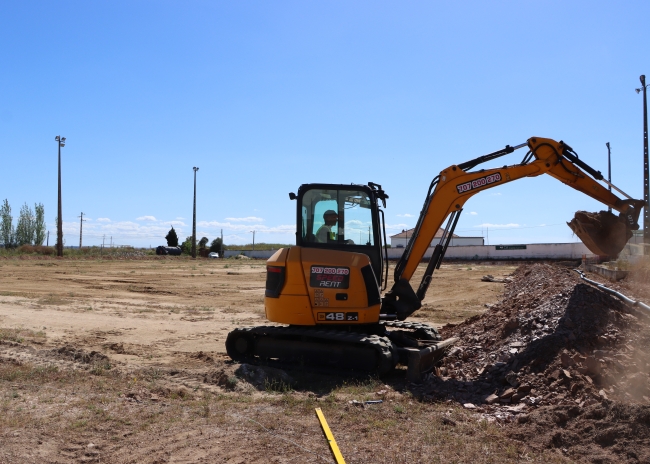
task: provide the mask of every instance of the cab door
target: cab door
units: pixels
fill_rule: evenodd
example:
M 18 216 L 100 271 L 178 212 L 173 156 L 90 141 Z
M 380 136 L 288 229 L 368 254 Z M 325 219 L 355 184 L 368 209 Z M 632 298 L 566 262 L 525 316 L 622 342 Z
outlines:
M 382 268 L 381 255 L 381 237 L 378 224 L 377 201 L 370 187 L 359 185 L 317 184 L 305 184 L 300 187 L 298 195 L 298 209 L 297 220 L 298 228 L 296 244 L 301 247 L 337 251 L 342 251 L 365 254 L 369 258 L 376 278 L 381 281 Z M 332 212 L 336 212 L 336 222 L 332 224 Z

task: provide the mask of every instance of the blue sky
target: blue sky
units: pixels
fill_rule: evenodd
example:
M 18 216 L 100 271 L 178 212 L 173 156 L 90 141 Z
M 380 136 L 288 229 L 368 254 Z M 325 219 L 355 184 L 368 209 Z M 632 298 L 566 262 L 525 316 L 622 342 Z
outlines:
M 608 141 L 612 146 L 613 182 L 635 198 L 642 198 L 642 97 L 634 92 L 642 73 L 650 74 L 648 32 L 649 2 L 562 1 L 512 2 L 253 1 L 225 2 L 116 1 L 108 2 L 5 2 L 0 20 L 1 99 L 0 109 L 0 199 L 8 198 L 16 217 L 22 203 L 44 203 L 50 231 L 55 230 L 57 192 L 55 135 L 69 139 L 63 151 L 63 216 L 66 245 L 78 244 L 80 211 L 85 212 L 84 244 L 98 244 L 112 236 L 115 244 L 158 246 L 172 223 L 182 238 L 191 234 L 193 166 L 198 166 L 197 235 L 215 238 L 223 228 L 226 243 L 250 243 L 254 229 L 257 241 L 293 243 L 295 206 L 287 194 L 307 182 L 380 183 L 389 195 L 387 217 L 389 235 L 414 226 L 431 179 L 443 168 L 539 136 L 567 141 L 587 162 L 605 173 Z M 599 211 L 602 205 L 548 177 L 523 180 L 482 193 L 469 200 L 456 230 L 459 235 L 489 234 L 490 244 L 577 241 L 565 224 L 577 209 Z M 525 153 L 519 151 L 494 165 L 518 163 Z

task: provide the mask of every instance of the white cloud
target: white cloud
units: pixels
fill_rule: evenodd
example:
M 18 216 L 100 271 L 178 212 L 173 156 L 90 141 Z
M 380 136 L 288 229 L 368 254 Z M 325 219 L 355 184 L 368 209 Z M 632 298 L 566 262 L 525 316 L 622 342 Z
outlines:
M 101 243 L 104 237 L 109 241 L 109 237 L 113 237 L 113 242 L 121 245 L 132 244 L 134 240 L 148 240 L 164 242 L 164 238 L 169 230 L 169 225 L 161 223 L 147 223 L 143 224 L 131 221 L 125 221 L 113 222 L 105 218 L 99 218 L 98 220 L 84 224 L 83 232 L 84 238 L 84 243 L 86 238 L 90 239 L 89 242 Z M 63 222 L 63 231 L 66 239 L 70 244 L 72 240 L 77 240 L 79 235 L 79 224 L 77 221 L 69 222 Z M 184 236 L 190 231 L 177 228 L 179 237 Z
M 224 235 L 224 243 L 242 243 L 246 241 L 248 239 L 250 242 L 251 238 L 252 237 L 248 236 L 244 236 L 235 234 L 230 234 L 228 235 Z
M 235 218 L 224 218 L 228 221 L 237 222 L 261 222 L 265 221 L 263 219 L 258 217 L 250 216 L 251 217 Z
M 490 194 L 492 195 L 490 196 L 499 196 L 503 195 L 499 192 L 495 192 Z
M 186 218 L 182 217 L 176 217 L 175 219 L 179 221 L 182 221 Z
M 296 229 L 296 225 L 288 225 L 268 226 L 260 224 L 233 224 L 230 222 L 208 221 L 199 221 L 196 226 L 207 228 L 221 228 L 232 231 L 249 232 L 254 230 L 258 233 L 294 233 Z
M 474 226 L 476 228 L 502 228 L 500 229 L 507 228 L 518 228 L 522 226 L 516 223 L 500 224 L 484 223 Z
M 386 230 L 392 231 L 396 230 L 400 232 L 404 229 L 408 229 L 408 228 L 407 224 L 401 223 L 399 224 L 391 224 L 393 225 L 387 224 L 386 226 Z
M 476 215 L 478 215 L 478 213 L 473 211 L 468 214 L 475 216 Z
M 101 244 L 104 238 L 108 242 L 112 236 L 113 243 L 121 245 L 135 244 L 144 242 L 153 245 L 165 243 L 164 238 L 172 225 L 181 239 L 191 234 L 191 226 L 179 220 L 150 220 L 151 217 L 144 216 L 138 220 L 128 221 L 112 221 L 107 218 L 101 218 L 85 223 L 83 227 L 84 243 L 89 244 Z M 222 228 L 226 243 L 249 243 L 252 239 L 251 231 L 255 230 L 257 234 L 269 234 L 256 236 L 256 241 L 275 241 L 283 243 L 290 243 L 295 236 L 296 228 L 295 224 L 287 224 L 271 225 L 256 223 L 243 223 L 211 221 L 198 221 L 197 226 L 197 235 L 213 238 L 219 235 Z M 79 221 L 63 221 L 64 238 L 67 244 L 75 242 L 79 236 Z M 51 230 L 56 230 L 54 225 Z M 276 238 L 270 239 L 269 235 Z
M 369 228 L 372 225 L 370 221 L 350 220 L 345 223 L 346 234 L 357 234 L 360 232 L 364 233 L 364 234 L 368 232 Z
M 138 221 L 157 221 L 155 217 L 153 216 L 142 216 L 135 219 Z
M 397 217 L 408 217 L 406 218 L 414 217 L 414 215 L 407 213 L 403 214 L 397 214 Z

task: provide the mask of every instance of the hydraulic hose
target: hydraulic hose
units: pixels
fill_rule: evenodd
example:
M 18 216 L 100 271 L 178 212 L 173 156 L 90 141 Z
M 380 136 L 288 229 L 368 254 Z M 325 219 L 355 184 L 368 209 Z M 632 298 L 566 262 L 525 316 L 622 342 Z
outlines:
M 577 269 L 573 270 L 580 275 L 581 279 L 593 285 L 607 293 L 615 296 L 626 303 L 633 307 L 638 307 L 644 310 L 650 315 L 650 306 L 647 305 L 639 301 L 636 301 L 622 294 L 595 281 L 586 278 L 583 272 Z

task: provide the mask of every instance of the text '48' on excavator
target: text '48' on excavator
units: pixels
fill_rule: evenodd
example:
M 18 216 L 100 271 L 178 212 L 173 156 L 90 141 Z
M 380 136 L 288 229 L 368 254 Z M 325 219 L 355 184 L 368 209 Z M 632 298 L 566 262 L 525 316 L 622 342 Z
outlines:
M 289 197 L 297 202 L 297 224 L 296 245 L 278 250 L 267 262 L 265 312 L 268 320 L 286 326 L 262 326 L 236 329 L 229 334 L 225 345 L 232 360 L 243 362 L 277 362 L 302 366 L 325 366 L 384 374 L 399 364 L 408 366 L 407 376 L 412 382 L 431 371 L 455 339 L 442 340 L 435 328 L 421 323 L 407 322 L 407 318 L 421 306 L 435 269 L 439 268 L 465 202 L 479 192 L 519 179 L 547 174 L 618 211 L 619 217 L 605 211 L 597 214 L 579 212 L 569 225 L 591 251 L 597 254 L 617 255 L 638 226 L 637 221 L 644 201 L 632 199 L 613 185 L 626 199 L 621 199 L 597 181 L 606 182 L 601 174 L 582 161 L 567 144 L 534 136 L 523 144 L 511 147 L 444 169 L 431 183 L 415 230 L 395 268 L 393 286 L 381 296 L 388 283 L 388 265 L 384 213 L 387 196 L 380 185 L 305 184 Z M 521 163 L 500 168 L 471 171 L 478 165 L 505 155 L 525 146 L 528 150 Z M 446 219 L 444 233 L 435 247 L 418 287 L 412 287 L 411 279 L 437 232 Z

